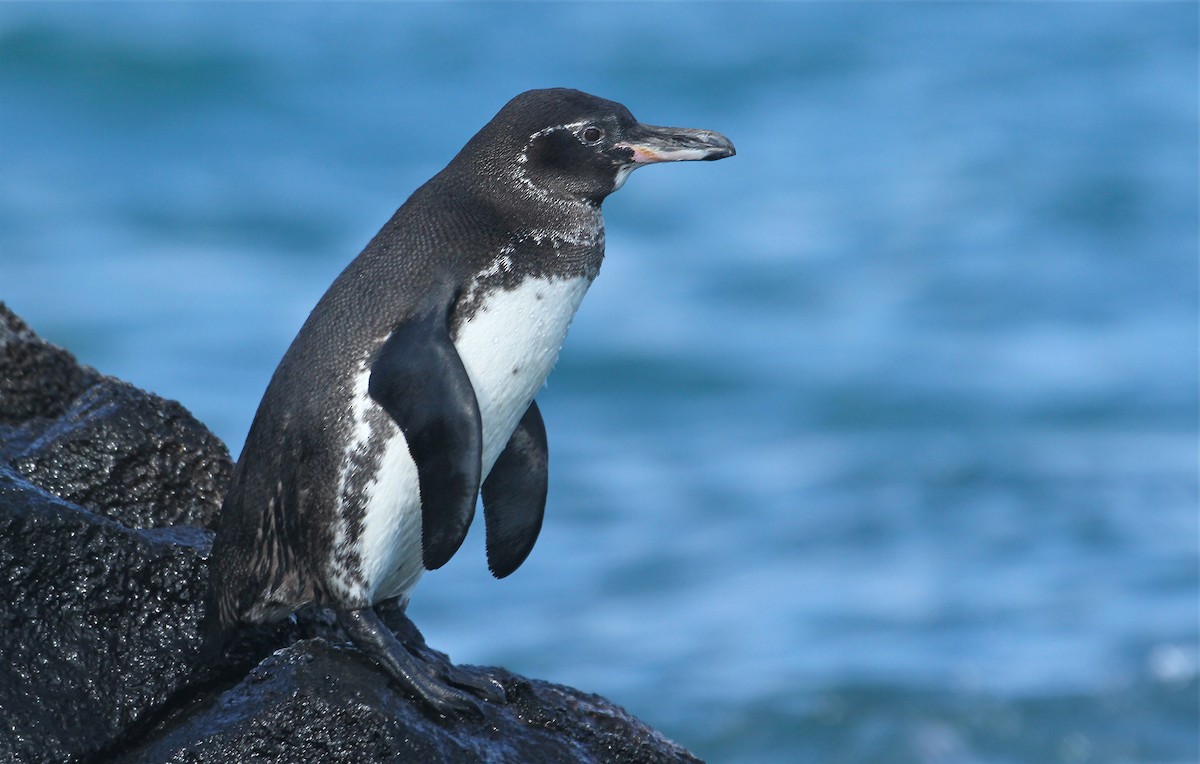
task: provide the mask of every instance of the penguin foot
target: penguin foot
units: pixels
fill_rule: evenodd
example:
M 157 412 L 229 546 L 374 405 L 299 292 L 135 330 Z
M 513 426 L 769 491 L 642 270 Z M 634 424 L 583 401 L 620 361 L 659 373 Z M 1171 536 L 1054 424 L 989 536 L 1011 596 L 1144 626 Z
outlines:
M 502 683 L 493 677 L 469 672 L 454 666 L 446 654 L 428 646 L 421 632 L 406 614 L 404 605 L 394 599 L 376 605 L 376 612 L 390 630 L 410 653 L 414 654 L 424 663 L 434 679 L 466 690 L 488 702 L 504 704 L 508 701 Z
M 503 705 L 508 701 L 502 684 L 495 678 L 488 676 L 476 676 L 452 664 L 446 655 L 424 645 L 415 646 L 404 645 L 422 661 L 433 679 L 465 690 L 485 701 Z
M 504 688 L 495 680 L 477 678 L 452 665 L 444 655 L 427 647 L 422 638 L 410 646 L 396 637 L 371 606 L 359 609 L 338 612 L 338 620 L 353 643 L 377 661 L 395 681 L 442 716 L 483 715 L 477 697 L 488 702 L 505 703 Z M 414 626 L 413 631 L 420 637 Z

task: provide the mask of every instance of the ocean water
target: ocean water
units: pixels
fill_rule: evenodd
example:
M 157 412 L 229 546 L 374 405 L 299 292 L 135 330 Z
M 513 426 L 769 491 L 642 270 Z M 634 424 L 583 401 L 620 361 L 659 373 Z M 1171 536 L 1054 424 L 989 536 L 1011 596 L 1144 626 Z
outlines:
M 238 452 L 270 373 L 321 292 L 414 188 L 439 169 L 510 96 L 530 87 L 569 85 L 623 102 L 643 121 L 720 129 L 740 150 L 729 161 L 642 169 L 606 205 L 608 256 L 541 401 L 552 451 L 550 504 L 543 534 L 526 565 L 502 583 L 488 577 L 478 527 L 457 557 L 417 588 L 411 611 L 431 642 L 462 662 L 493 664 L 607 695 L 711 762 L 1185 763 L 1200 760 L 1200 514 L 1198 510 L 1198 12 L 1196 3 L 430 4 L 0 4 L 0 296 L 40 332 L 100 369 L 182 402 Z

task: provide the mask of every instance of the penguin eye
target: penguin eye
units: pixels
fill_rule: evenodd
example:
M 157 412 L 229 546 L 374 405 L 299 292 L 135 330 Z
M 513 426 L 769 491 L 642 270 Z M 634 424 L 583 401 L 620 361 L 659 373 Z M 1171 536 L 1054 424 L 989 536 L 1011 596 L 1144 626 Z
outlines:
M 588 126 L 583 130 L 582 135 L 583 140 L 588 143 L 595 143 L 603 139 L 604 133 L 600 128 L 593 126 Z

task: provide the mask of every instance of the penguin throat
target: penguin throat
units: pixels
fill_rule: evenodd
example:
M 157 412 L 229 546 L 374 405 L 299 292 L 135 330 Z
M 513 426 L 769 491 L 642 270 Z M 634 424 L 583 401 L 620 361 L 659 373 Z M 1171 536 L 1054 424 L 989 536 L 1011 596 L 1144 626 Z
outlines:
M 624 165 L 619 168 L 615 176 L 613 192 L 620 190 L 633 170 L 641 165 L 634 163 Z
M 520 229 L 515 236 L 515 241 L 519 244 L 532 244 L 539 247 L 549 243 L 557 255 L 562 256 L 574 249 L 585 249 L 590 250 L 598 246 L 602 249 L 604 242 L 604 227 L 602 214 L 599 206 L 585 205 L 581 207 L 571 207 L 572 214 L 562 219 L 539 219 L 538 224 Z
M 551 206 L 558 209 L 583 211 L 588 208 L 595 208 L 599 205 L 591 200 L 567 195 L 539 184 L 527 170 L 528 165 L 524 160 L 526 154 L 522 154 L 514 166 L 511 175 L 516 190 L 525 200 Z
M 547 243 L 558 249 L 603 246 L 604 228 L 600 203 L 561 194 L 539 184 L 526 170 L 526 162 L 518 160 L 511 168 L 510 177 L 523 202 L 514 211 L 515 240 L 520 243 L 531 243 L 539 246 Z

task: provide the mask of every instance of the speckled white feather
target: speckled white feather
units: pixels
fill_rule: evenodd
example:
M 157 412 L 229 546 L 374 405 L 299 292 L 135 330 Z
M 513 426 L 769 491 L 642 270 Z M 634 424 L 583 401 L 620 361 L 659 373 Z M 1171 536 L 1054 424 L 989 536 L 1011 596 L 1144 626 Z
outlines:
M 402 432 L 388 419 L 384 426 L 386 443 L 376 476 L 369 486 L 361 543 L 361 566 L 367 585 L 369 602 L 373 603 L 408 594 L 424 572 L 421 539 L 422 522 L 420 509 L 418 472 Z
M 590 285 L 590 279 L 578 277 L 566 279 L 526 279 L 513 289 L 497 289 L 489 294 L 473 317 L 461 327 L 455 344 L 475 390 L 483 421 L 483 475 L 488 474 L 521 417 L 545 381 L 557 358 L 572 319 Z
M 348 500 L 348 485 L 355 470 L 359 468 L 355 463 L 354 456 L 367 448 L 374 435 L 368 417 L 369 409 L 376 404 L 368 395 L 369 371 L 364 360 L 360 362 L 353 381 L 350 412 L 351 418 L 350 436 L 345 446 L 337 495 L 341 503 Z M 367 595 L 361 583 L 340 566 L 331 565 L 330 587 L 345 602 L 364 601 Z M 333 553 L 334 560 L 347 553 L 354 542 L 349 525 L 343 514 L 339 510 L 334 534 Z

